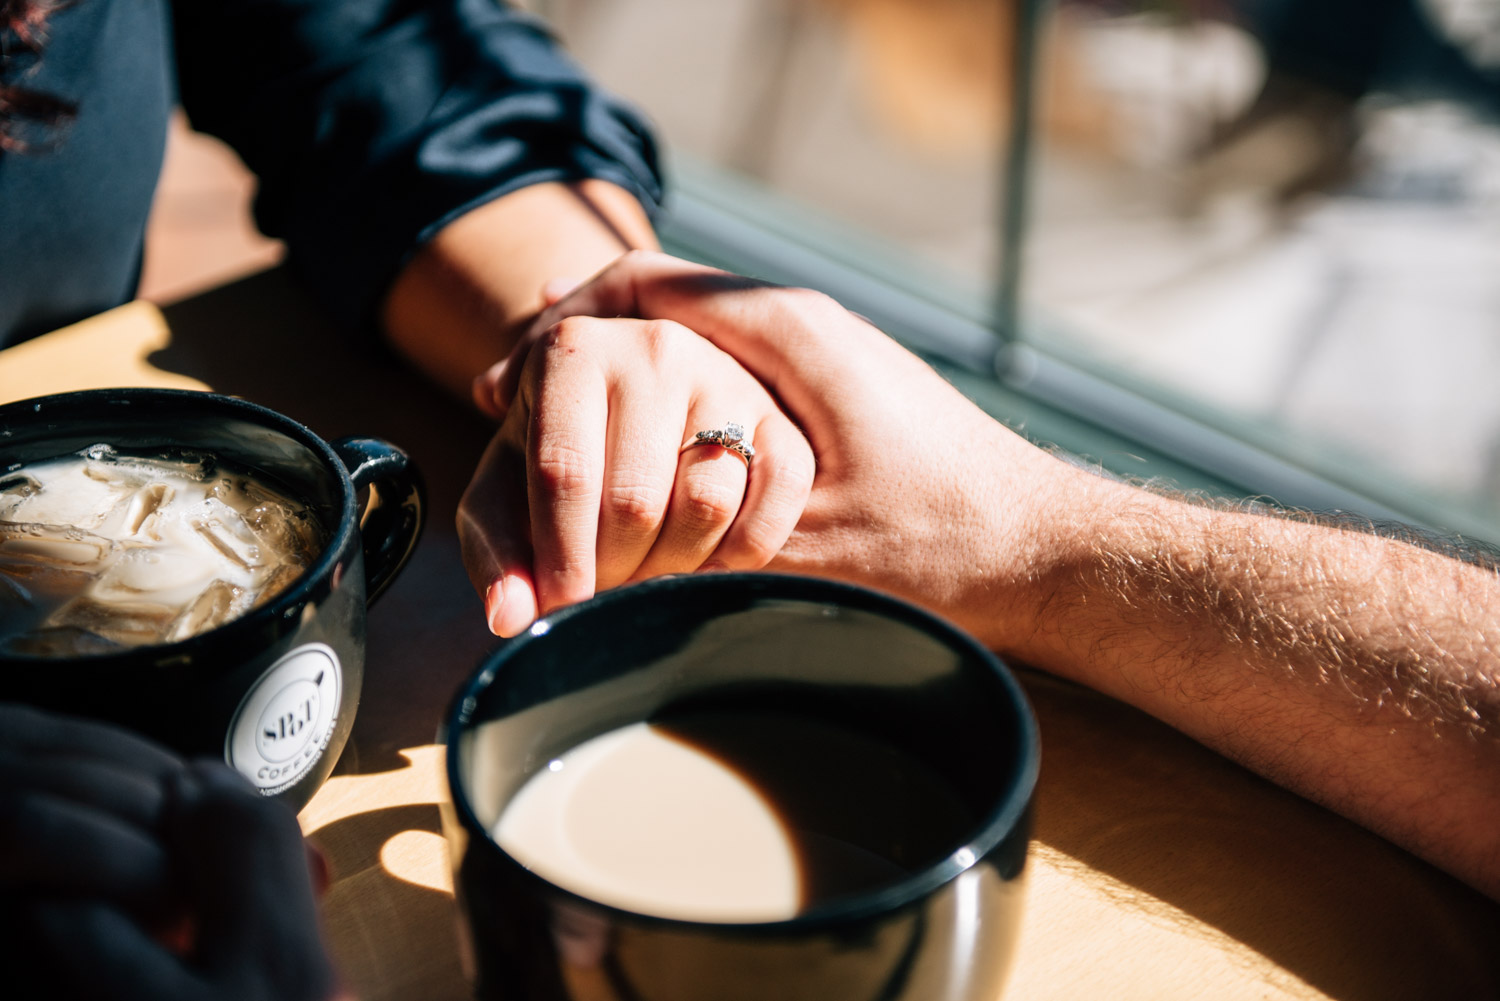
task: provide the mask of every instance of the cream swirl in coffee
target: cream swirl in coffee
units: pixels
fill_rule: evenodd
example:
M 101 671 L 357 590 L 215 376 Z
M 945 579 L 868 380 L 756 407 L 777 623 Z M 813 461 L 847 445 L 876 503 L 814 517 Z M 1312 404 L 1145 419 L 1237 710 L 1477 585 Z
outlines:
M 775 808 L 755 786 L 722 761 L 642 722 L 598 737 L 551 761 L 547 770 L 527 783 L 507 808 L 493 833 L 499 845 L 539 875 L 602 902 L 643 913 L 705 921 L 775 921 L 795 916 L 801 904 L 801 876 L 793 838 Z
M 898 748 L 833 722 L 772 711 L 737 709 L 678 710 L 594 737 L 550 761 L 507 802 L 491 832 L 496 844 L 538 875 L 581 896 L 637 913 L 706 922 L 771 922 L 789 919 L 814 907 L 892 884 L 959 847 L 974 818 L 951 785 L 929 765 Z
M 323 544 L 321 527 L 306 505 L 209 455 L 194 454 L 171 458 L 126 456 L 105 445 L 94 445 L 81 453 L 13 469 L 0 476 L 0 652 L 45 656 L 89 655 L 124 647 L 178 641 L 222 624 L 265 602 L 289 586 L 317 556 Z

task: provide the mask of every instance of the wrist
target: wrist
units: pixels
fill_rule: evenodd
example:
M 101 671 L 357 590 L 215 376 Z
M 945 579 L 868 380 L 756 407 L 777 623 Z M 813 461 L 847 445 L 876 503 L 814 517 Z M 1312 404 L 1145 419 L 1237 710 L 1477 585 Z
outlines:
M 1037 454 L 1052 465 L 1041 487 L 1034 490 L 1024 511 L 1015 517 L 1029 519 L 1009 534 L 1025 543 L 1011 546 L 1014 567 L 1006 571 L 1009 585 L 995 588 L 1007 607 L 995 610 L 993 648 L 1015 659 L 1077 681 L 1098 685 L 1098 678 L 1089 677 L 1098 659 L 1102 624 L 1117 618 L 1116 595 L 1105 585 L 1104 565 L 1130 552 L 1145 529 L 1169 516 L 1165 509 L 1176 502 L 1050 455 Z
M 644 211 L 631 194 L 605 181 L 587 180 L 568 184 L 546 183 L 522 188 L 480 206 L 449 223 L 420 248 L 392 284 L 382 308 L 382 320 L 392 346 L 457 397 L 468 401 L 474 378 L 507 355 L 544 305 L 543 285 L 553 278 L 586 279 L 632 247 L 656 245 Z
M 1053 606 L 1060 593 L 1070 588 L 1079 565 L 1086 560 L 1092 539 L 1105 519 L 1104 509 L 1117 484 L 1033 445 L 996 424 L 971 455 L 985 455 L 989 460 L 982 470 L 971 468 L 955 480 L 979 529 L 953 528 L 961 548 L 952 558 L 958 585 L 943 611 L 993 650 L 1009 657 L 1040 666 L 1059 632 Z

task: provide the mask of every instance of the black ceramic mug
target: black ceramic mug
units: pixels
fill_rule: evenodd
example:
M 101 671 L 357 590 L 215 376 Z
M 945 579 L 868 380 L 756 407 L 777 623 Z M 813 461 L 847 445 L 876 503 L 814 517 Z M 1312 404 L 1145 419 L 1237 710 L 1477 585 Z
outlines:
M 277 796 L 299 810 L 329 775 L 352 729 L 363 677 L 366 608 L 392 581 L 416 546 L 425 507 L 419 474 L 401 449 L 376 439 L 344 439 L 330 444 L 286 416 L 241 399 L 192 391 L 135 388 L 82 391 L 0 405 L 0 473 L 105 443 L 123 454 L 143 456 L 209 453 L 309 506 L 327 539 L 319 556 L 294 583 L 262 605 L 216 628 L 176 642 L 85 656 L 53 657 L 0 654 L 0 698 L 122 724 L 189 755 L 221 755 L 264 794 Z
M 1017 682 L 989 651 L 947 623 L 895 599 L 844 584 L 767 574 L 719 574 L 661 579 L 609 592 L 550 616 L 492 654 L 459 693 L 446 723 L 448 801 L 443 819 L 462 917 L 463 953 L 479 997 L 490 999 L 656 1001 L 995 1001 L 1015 944 L 1039 746 L 1034 717 Z M 900 873 L 857 890 L 816 900 L 787 920 L 719 924 L 660 917 L 598 902 L 544 879 L 501 848 L 490 832 L 522 784 L 579 744 L 632 723 L 677 718 L 685 709 L 710 720 L 714 711 L 783 720 L 763 733 L 774 742 L 806 723 L 854 735 L 881 753 L 844 758 L 834 775 L 815 754 L 791 761 L 764 788 L 771 799 L 788 793 L 788 810 L 816 836 L 822 800 L 845 800 L 842 836 L 901 865 Z M 918 851 L 930 819 L 899 807 L 861 817 L 857 790 L 871 790 L 883 808 L 900 799 L 884 774 L 864 774 L 887 749 L 908 757 L 957 796 L 969 819 Z M 796 789 L 803 771 L 818 788 Z

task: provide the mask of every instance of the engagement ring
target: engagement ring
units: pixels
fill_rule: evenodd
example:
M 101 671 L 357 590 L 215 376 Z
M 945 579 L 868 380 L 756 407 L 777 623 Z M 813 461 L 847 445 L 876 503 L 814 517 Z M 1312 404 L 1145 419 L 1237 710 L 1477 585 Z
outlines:
M 683 450 L 702 445 L 717 445 L 741 457 L 746 463 L 747 469 L 751 466 L 755 453 L 753 446 L 745 440 L 744 426 L 735 422 L 729 422 L 721 429 L 709 429 L 698 431 L 694 437 L 684 446 Z

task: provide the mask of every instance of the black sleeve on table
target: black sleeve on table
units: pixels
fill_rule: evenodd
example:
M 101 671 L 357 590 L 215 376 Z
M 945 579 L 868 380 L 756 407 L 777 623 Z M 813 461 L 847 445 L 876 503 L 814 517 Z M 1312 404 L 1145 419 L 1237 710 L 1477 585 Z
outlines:
M 445 223 L 495 197 L 533 183 L 600 178 L 624 187 L 653 212 L 662 194 L 654 140 L 637 112 L 589 82 L 539 20 L 492 0 L 178 0 L 174 14 L 181 99 L 194 126 L 231 144 L 261 181 L 254 212 L 263 232 L 287 241 L 290 266 L 335 314 L 355 326 L 371 324 L 380 297 L 407 257 Z

